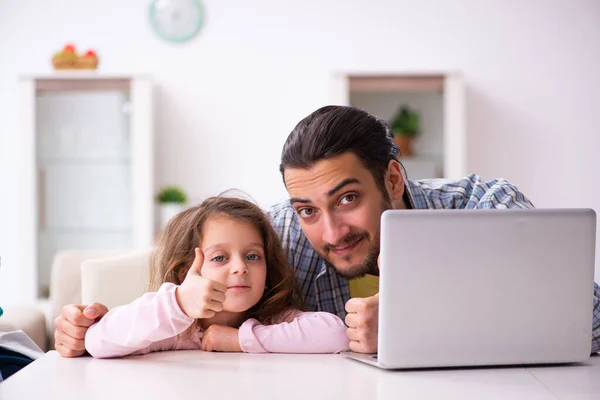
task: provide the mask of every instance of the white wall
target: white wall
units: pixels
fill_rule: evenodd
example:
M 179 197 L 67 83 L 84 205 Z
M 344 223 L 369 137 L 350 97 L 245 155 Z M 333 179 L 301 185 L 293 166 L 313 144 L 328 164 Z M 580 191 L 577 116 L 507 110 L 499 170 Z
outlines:
M 185 187 L 195 200 L 231 187 L 247 190 L 264 206 L 286 196 L 277 170 L 281 146 L 295 123 L 315 108 L 328 103 L 328 77 L 333 70 L 462 70 L 468 83 L 469 169 L 488 178 L 503 176 L 517 183 L 537 206 L 588 206 L 600 209 L 600 189 L 595 185 L 598 169 L 598 96 L 600 85 L 600 2 L 593 0 L 509 0 L 505 1 L 387 0 L 306 0 L 298 3 L 275 0 L 203 0 L 207 10 L 206 27 L 191 44 L 169 45 L 154 37 L 147 22 L 148 0 L 63 1 L 0 0 L 0 256 L 0 302 L 10 302 L 12 280 L 19 265 L 14 234 L 19 225 L 14 214 L 19 205 L 15 172 L 17 129 L 15 103 L 16 77 L 22 73 L 48 72 L 50 55 L 68 41 L 98 50 L 103 72 L 149 73 L 157 82 L 157 186 L 174 183 Z

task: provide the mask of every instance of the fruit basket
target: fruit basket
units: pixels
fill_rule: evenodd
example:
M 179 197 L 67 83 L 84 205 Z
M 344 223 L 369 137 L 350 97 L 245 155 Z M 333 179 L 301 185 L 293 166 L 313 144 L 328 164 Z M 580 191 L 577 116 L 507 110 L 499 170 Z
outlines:
M 66 44 L 62 50 L 54 54 L 52 58 L 52 64 L 56 70 L 88 69 L 89 70 L 97 69 L 99 61 L 95 51 L 89 50 L 81 56 L 79 56 L 73 44 Z

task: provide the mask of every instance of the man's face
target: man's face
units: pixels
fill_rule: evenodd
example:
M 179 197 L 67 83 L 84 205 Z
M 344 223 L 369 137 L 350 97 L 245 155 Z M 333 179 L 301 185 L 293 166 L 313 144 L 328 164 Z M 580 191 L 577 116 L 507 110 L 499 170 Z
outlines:
M 366 273 L 377 273 L 377 257 L 379 253 L 380 219 L 382 212 L 392 207 L 388 197 L 383 195 L 372 174 L 353 153 L 348 152 L 336 157 L 320 161 L 309 169 L 287 168 L 284 172 L 285 182 L 292 204 L 298 215 L 302 229 L 317 252 L 342 275 L 350 278 L 362 276 Z

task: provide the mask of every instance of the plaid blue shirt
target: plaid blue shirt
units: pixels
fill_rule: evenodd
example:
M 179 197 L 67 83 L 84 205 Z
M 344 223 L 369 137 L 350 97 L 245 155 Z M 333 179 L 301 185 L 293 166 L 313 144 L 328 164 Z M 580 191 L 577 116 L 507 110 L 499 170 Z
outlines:
M 276 230 L 288 255 L 288 260 L 295 270 L 297 281 L 304 298 L 306 309 L 313 311 L 327 311 L 345 319 L 345 304 L 350 298 L 348 279 L 341 276 L 318 255 L 302 231 L 297 214 L 288 200 L 272 207 L 269 212 Z M 533 204 L 512 184 L 502 179 L 483 182 L 478 175 L 470 175 L 460 180 L 447 180 L 437 179 L 414 181 L 406 180 L 406 199 L 411 209 L 495 209 L 534 208 Z M 600 351 L 600 286 L 594 283 L 592 352 Z

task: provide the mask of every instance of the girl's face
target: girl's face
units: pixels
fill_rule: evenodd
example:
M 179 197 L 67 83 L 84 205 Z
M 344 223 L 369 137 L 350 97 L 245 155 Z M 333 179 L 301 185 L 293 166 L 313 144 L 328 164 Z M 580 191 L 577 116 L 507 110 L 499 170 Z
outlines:
M 267 270 L 263 242 L 259 231 L 252 224 L 225 216 L 217 216 L 209 219 L 205 224 L 202 231 L 201 248 L 204 255 L 204 261 L 201 271 L 202 277 L 222 283 L 227 287 L 224 311 L 233 312 L 242 312 L 248 310 L 260 300 L 265 290 L 266 274 Z

